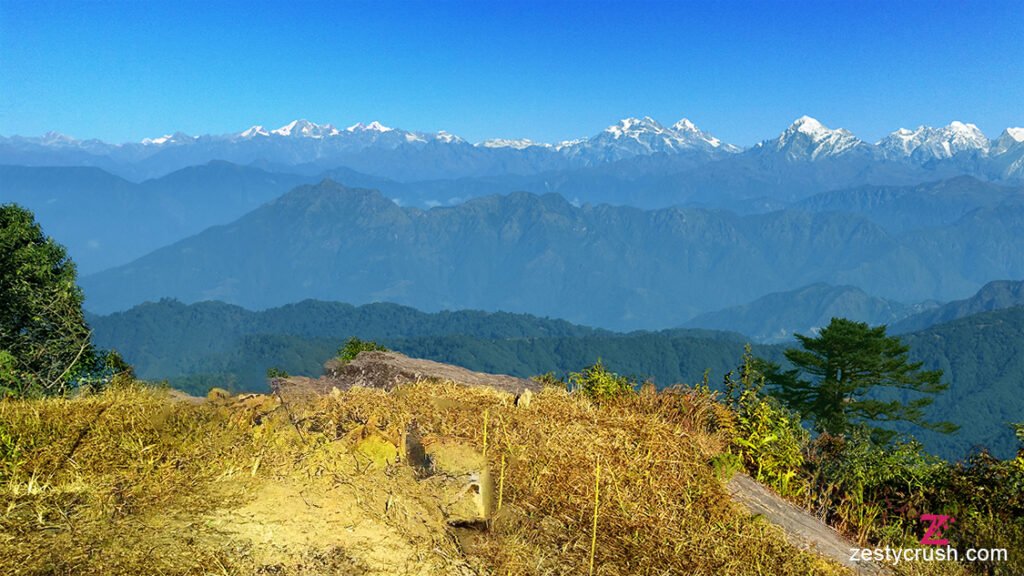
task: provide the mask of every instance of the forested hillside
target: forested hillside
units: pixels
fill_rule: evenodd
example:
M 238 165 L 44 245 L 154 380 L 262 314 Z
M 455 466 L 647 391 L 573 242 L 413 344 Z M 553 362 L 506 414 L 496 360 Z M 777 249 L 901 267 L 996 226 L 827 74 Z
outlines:
M 256 313 L 214 301 L 191 305 L 169 300 L 143 305 L 123 313 L 89 318 L 98 345 L 119 350 L 143 378 L 169 380 L 173 385 L 199 394 L 216 385 L 241 390 L 266 390 L 266 369 L 276 367 L 292 374 L 316 376 L 349 336 L 375 340 L 408 355 L 451 363 L 471 369 L 527 377 L 549 372 L 559 375 L 585 367 L 600 358 L 618 372 L 654 381 L 658 386 L 699 382 L 707 370 L 713 388 L 739 362 L 746 339 L 737 333 L 693 329 L 621 334 L 595 330 L 561 321 L 514 314 L 470 312 L 425 313 L 388 303 L 354 307 L 346 304 L 311 301 Z M 970 317 L 904 336 L 914 359 L 922 360 L 927 368 L 941 368 L 951 389 L 939 396 L 931 413 L 934 419 L 949 419 L 963 427 L 955 435 L 945 436 L 914 429 L 929 449 L 949 458 L 960 458 L 977 446 L 984 446 L 1003 456 L 1011 454 L 1015 445 L 1007 424 L 1024 420 L 1020 381 L 1024 381 L 1024 308 L 1014 308 Z M 780 362 L 785 345 L 755 346 L 755 354 Z
M 943 370 L 950 389 L 937 396 L 932 412 L 949 418 L 962 426 L 959 433 L 949 436 L 920 431 L 919 435 L 928 446 L 943 453 L 960 455 L 982 446 L 1003 457 L 1011 457 L 1016 447 L 1010 424 L 1024 422 L 1024 306 L 1010 308 L 977 314 L 902 336 L 903 341 L 910 345 L 912 357 L 923 362 L 930 368 Z
M 859 213 L 784 210 L 747 216 L 696 208 L 641 209 L 606 205 L 575 205 L 559 195 L 518 193 L 476 199 L 451 207 L 426 210 L 400 207 L 378 191 L 348 188 L 329 181 L 298 188 L 227 225 L 214 227 L 123 266 L 82 278 L 89 310 L 106 313 L 167 296 L 188 302 L 217 299 L 256 309 L 311 298 L 359 303 L 391 301 L 425 310 L 456 309 L 504 310 L 562 317 L 578 323 L 621 330 L 678 327 L 697 314 L 749 302 L 768 293 L 790 290 L 818 282 L 856 286 L 872 296 L 908 303 L 966 296 L 991 279 L 1024 276 L 1024 252 L 1019 249 L 1020 230 L 1024 224 L 1024 205 L 1012 202 L 974 210 L 944 227 L 894 234 Z

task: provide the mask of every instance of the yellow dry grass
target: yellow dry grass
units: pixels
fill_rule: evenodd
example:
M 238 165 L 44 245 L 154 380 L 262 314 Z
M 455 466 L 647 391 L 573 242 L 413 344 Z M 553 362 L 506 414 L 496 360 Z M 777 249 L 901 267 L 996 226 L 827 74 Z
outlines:
M 167 391 L 132 385 L 88 397 L 0 402 L 0 574 L 494 574 L 498 576 L 589 573 L 596 488 L 600 490 L 594 557 L 595 575 L 844 574 L 842 568 L 788 546 L 779 530 L 734 508 L 709 462 L 727 446 L 731 414 L 705 394 L 683 391 L 643 394 L 598 405 L 560 390 L 544 390 L 525 408 L 518 408 L 506 392 L 424 381 L 389 392 L 361 388 L 291 403 L 285 409 L 270 397 L 189 402 L 173 398 Z M 406 464 L 378 466 L 351 450 L 346 437 L 363 426 L 397 441 L 411 425 L 428 436 L 458 439 L 483 452 L 485 435 L 491 471 L 500 476 L 502 507 L 485 531 L 453 531 L 446 526 L 430 490 Z M 595 468 L 601 462 L 600 482 L 595 485 Z

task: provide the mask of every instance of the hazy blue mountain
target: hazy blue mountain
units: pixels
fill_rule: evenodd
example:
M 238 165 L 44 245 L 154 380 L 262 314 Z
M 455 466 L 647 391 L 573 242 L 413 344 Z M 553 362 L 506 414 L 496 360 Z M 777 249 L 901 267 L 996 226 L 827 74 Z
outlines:
M 892 325 L 890 331 L 894 333 L 903 333 L 921 330 L 937 325 L 984 312 L 1015 307 L 1024 305 L 1024 281 L 1001 280 L 987 283 L 975 294 L 969 298 L 955 301 L 912 315 Z
M 816 194 L 794 204 L 793 208 L 817 212 L 846 212 L 860 214 L 881 225 L 891 232 L 899 233 L 949 225 L 965 216 L 968 212 L 980 208 L 993 208 L 1005 203 L 1024 203 L 1024 185 L 1002 185 L 981 181 L 971 176 L 961 176 L 944 180 L 911 186 L 865 186 Z
M 992 278 L 1024 276 L 1024 250 L 1019 250 L 1024 224 L 1024 205 L 975 210 L 946 227 L 896 236 L 861 216 L 844 213 L 789 210 L 744 216 L 722 211 L 687 208 L 649 210 L 603 205 L 574 206 L 560 196 L 519 193 L 479 198 L 455 206 L 425 210 L 400 207 L 377 191 L 345 188 L 327 180 L 316 186 L 302 186 L 229 224 L 214 227 L 123 266 L 83 278 L 90 310 L 108 312 L 168 296 L 191 302 L 216 298 L 256 309 L 311 298 L 355 302 L 392 301 L 426 310 L 469 308 L 521 312 L 562 317 L 578 323 L 620 329 L 677 327 L 698 314 L 749 302 L 767 293 L 786 291 L 817 282 L 857 286 L 878 297 L 905 302 L 954 299 L 970 294 Z
M 82 273 L 89 273 L 127 262 L 159 247 L 196 233 L 212 225 L 229 222 L 294 187 L 313 179 L 220 162 L 211 162 L 205 165 L 188 167 L 160 178 L 135 184 L 97 168 L 0 166 L 0 202 L 15 202 L 32 210 L 46 231 L 65 245 Z
M 761 343 L 774 343 L 795 341 L 794 334 L 815 335 L 820 328 L 826 326 L 833 317 L 842 317 L 875 325 L 892 323 L 921 310 L 919 306 L 912 306 L 881 298 L 873 297 L 853 286 L 833 286 L 823 283 L 816 283 L 796 290 L 765 295 L 747 304 L 700 315 L 686 323 L 686 327 L 696 327 L 740 332 Z
M 767 288 L 819 274 L 806 261 L 828 262 L 831 266 L 849 266 L 866 252 L 887 252 L 893 241 L 870 223 L 842 216 L 779 213 L 745 221 L 727 213 L 677 209 L 651 211 L 603 206 L 574 207 L 557 195 L 537 196 L 523 193 L 475 199 L 457 206 L 426 211 L 401 208 L 376 191 L 344 188 L 329 181 L 316 186 L 302 186 L 231 224 L 210 229 L 125 266 L 83 279 L 91 309 L 104 312 L 171 295 L 187 301 L 221 299 L 257 309 L 307 298 L 334 299 L 359 303 L 388 300 L 424 309 L 475 308 L 562 316 L 576 322 L 616 327 L 641 327 L 658 321 L 677 326 L 704 306 L 722 307 L 729 297 L 751 300 Z M 710 286 L 742 268 L 766 282 L 711 290 L 693 281 L 701 276 Z
M 628 205 L 651 209 L 684 203 L 711 208 L 726 207 L 740 213 L 767 212 L 785 207 L 787 203 L 774 198 L 785 191 L 802 190 L 801 195 L 820 188 L 847 158 L 797 163 L 778 161 L 778 167 L 730 180 L 724 175 L 717 184 L 700 185 L 700 175 L 690 171 L 696 166 L 693 156 L 660 154 L 633 158 L 576 170 L 525 176 L 512 175 L 405 182 L 364 174 L 344 167 L 321 172 L 318 166 L 294 166 L 301 174 L 280 172 L 289 166 L 242 166 L 220 161 L 186 168 L 156 179 L 136 184 L 97 168 L 0 166 L 0 202 L 18 202 L 33 210 L 46 230 L 64 243 L 84 274 L 122 264 L 213 225 L 227 223 L 299 184 L 317 182 L 325 176 L 351 187 L 374 187 L 402 206 L 423 207 L 458 205 L 472 198 L 523 191 L 543 194 L 556 191 L 573 203 Z M 818 194 L 796 204 L 794 208 L 814 212 L 856 212 L 896 233 L 951 222 L 973 208 L 995 206 L 1024 197 L 1021 187 L 1004 187 L 961 176 L 953 180 L 908 187 L 869 187 Z M 735 158 L 730 169 L 750 159 Z M 773 173 L 788 175 L 772 184 Z M 707 172 L 721 163 L 711 163 L 702 168 Z

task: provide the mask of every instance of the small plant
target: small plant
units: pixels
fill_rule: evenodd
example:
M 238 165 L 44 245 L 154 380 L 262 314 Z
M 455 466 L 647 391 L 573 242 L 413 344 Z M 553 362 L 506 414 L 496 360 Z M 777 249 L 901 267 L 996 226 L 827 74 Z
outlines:
M 637 380 L 608 371 L 600 358 L 595 364 L 586 368 L 579 372 L 570 373 L 568 377 L 568 388 L 572 391 L 578 391 L 591 399 L 598 400 L 617 397 L 633 393 L 637 386 Z
M 717 477 L 724 481 L 728 481 L 737 472 L 743 469 L 743 463 L 739 456 L 729 452 L 725 452 L 715 456 L 711 459 L 710 463 L 715 472 Z
M 785 408 L 776 399 L 761 394 L 765 381 L 760 361 L 753 357 L 749 344 L 745 350 L 742 363 L 739 369 L 739 379 L 735 380 L 733 372 L 726 374 L 724 384 L 727 404 L 735 411 L 737 420 L 733 444 L 741 461 L 758 481 L 768 483 L 783 495 L 794 496 L 803 491 L 801 487 L 793 482 L 803 464 L 803 450 L 808 441 L 809 433 L 802 427 L 799 415 Z
M 288 378 L 289 376 L 288 372 L 280 368 L 276 367 L 269 367 L 266 372 L 266 377 L 269 379 L 284 378 Z
M 7 396 L 17 396 L 23 393 L 23 382 L 26 378 L 17 370 L 16 361 L 13 355 L 4 350 L 0 350 L 0 398 Z
M 337 359 L 344 364 L 352 361 L 360 352 L 369 351 L 389 351 L 388 348 L 373 341 L 365 341 L 356 337 L 352 337 L 337 351 Z
M 553 371 L 549 371 L 549 372 L 531 377 L 532 380 L 546 387 L 566 388 L 567 385 L 564 379 L 557 377 Z

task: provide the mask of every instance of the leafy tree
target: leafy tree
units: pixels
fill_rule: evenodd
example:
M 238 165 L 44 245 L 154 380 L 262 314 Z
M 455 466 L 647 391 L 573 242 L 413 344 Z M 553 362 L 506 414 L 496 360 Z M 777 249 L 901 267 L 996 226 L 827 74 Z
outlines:
M 76 283 L 76 269 L 63 247 L 44 235 L 31 212 L 17 205 L 0 205 L 0 395 L 21 395 L 38 392 L 52 394 L 65 392 L 74 379 L 96 364 L 98 357 L 90 342 L 90 331 L 84 319 L 82 308 L 83 295 Z
M 924 409 L 934 401 L 934 395 L 949 387 L 941 382 L 942 372 L 921 370 L 922 363 L 908 361 L 908 349 L 897 337 L 886 336 L 886 326 L 871 327 L 867 324 L 835 317 L 816 338 L 797 334 L 802 348 L 786 349 L 785 356 L 796 368 L 782 372 L 776 364 L 764 363 L 764 372 L 776 395 L 787 405 L 813 421 L 817 431 L 837 435 L 847 434 L 859 427 L 866 427 L 877 441 L 888 442 L 896 435 L 892 430 L 878 427 L 872 424 L 907 422 L 948 434 L 958 428 L 949 422 L 928 422 L 924 416 Z

